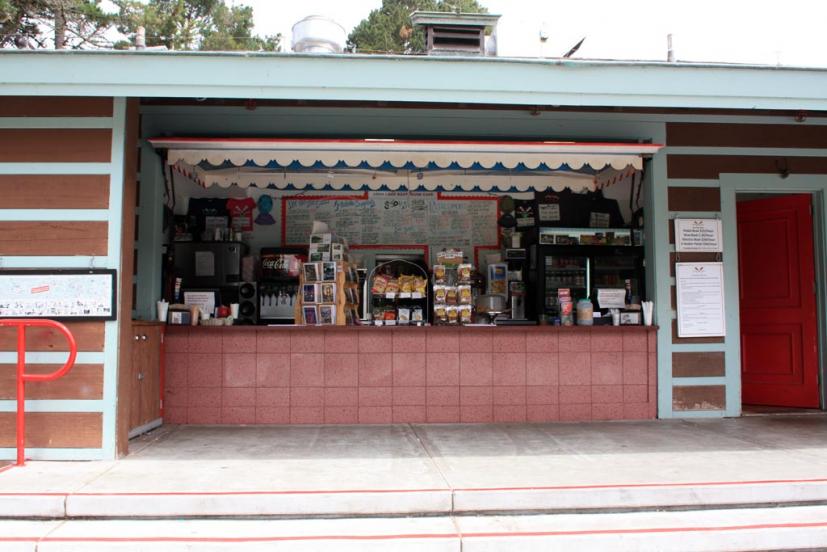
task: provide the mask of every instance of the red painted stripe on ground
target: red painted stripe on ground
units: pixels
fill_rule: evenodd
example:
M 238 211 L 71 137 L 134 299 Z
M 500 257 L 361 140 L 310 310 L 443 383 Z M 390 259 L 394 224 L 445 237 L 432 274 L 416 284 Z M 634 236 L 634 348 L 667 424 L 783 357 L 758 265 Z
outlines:
M 440 539 L 461 537 L 459 533 L 412 533 L 410 534 L 364 535 L 300 535 L 245 537 L 185 537 L 163 536 L 141 537 L 56 537 L 49 536 L 37 537 L 0 537 L 0 542 L 137 542 L 194 542 L 217 543 L 240 543 L 263 542 L 345 540 L 351 541 L 370 540 Z M 515 538 L 605 535 L 651 534 L 737 531 L 754 530 L 827 528 L 827 521 L 822 522 L 805 522 L 771 523 L 719 526 L 699 526 L 621 529 L 600 529 L 557 531 L 475 532 L 462 534 L 461 538 Z
M 11 469 L 16 466 L 14 464 L 10 464 L 5 466 L 0 467 L 0 473 L 2 473 L 11 470 Z

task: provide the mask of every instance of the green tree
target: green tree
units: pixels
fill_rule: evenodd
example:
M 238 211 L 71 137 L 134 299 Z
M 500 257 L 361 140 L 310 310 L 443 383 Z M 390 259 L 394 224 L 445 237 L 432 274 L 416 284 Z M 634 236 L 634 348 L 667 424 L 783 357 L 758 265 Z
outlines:
M 72 48 L 79 49 L 111 46 L 111 42 L 105 35 L 114 23 L 114 14 L 104 11 L 101 5 L 101 0 L 0 0 L 0 47 L 12 45 L 19 47 L 53 47 L 57 49 Z
M 253 35 L 253 9 L 248 6 L 228 6 L 224 0 L 151 0 L 147 2 L 139 0 L 114 0 L 120 11 L 118 30 L 133 39 L 139 27 L 145 27 L 147 46 L 164 46 L 171 50 L 261 50 L 280 51 L 281 35 L 262 37 Z
M 381 7 L 373 11 L 353 29 L 348 38 L 349 47 L 356 52 L 369 53 L 403 53 L 422 52 L 425 48 L 423 32 L 414 30 L 410 16 L 413 11 L 432 11 L 474 13 L 487 13 L 487 9 L 474 0 L 383 0 Z

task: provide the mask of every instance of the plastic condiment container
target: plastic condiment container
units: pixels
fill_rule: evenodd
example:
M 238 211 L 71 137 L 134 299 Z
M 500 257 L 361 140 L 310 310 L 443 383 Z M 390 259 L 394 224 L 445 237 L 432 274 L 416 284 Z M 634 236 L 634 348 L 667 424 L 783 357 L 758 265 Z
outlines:
M 577 302 L 576 309 L 577 317 L 577 325 L 589 326 L 593 325 L 593 306 L 590 300 L 586 299 L 582 299 Z

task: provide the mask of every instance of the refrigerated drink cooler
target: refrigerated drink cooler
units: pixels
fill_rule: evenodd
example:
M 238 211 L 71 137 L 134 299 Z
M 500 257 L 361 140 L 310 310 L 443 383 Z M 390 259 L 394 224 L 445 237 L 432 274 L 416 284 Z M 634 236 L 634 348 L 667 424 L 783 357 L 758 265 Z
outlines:
M 597 301 L 597 289 L 625 289 L 627 280 L 631 285 L 631 295 L 640 301 L 645 298 L 644 260 L 643 247 L 634 244 L 631 229 L 601 229 L 541 228 L 539 234 L 536 263 L 537 274 L 535 303 L 538 315 L 544 315 L 550 319 L 560 316 L 556 290 L 563 288 L 570 289 L 572 298 L 575 302 L 586 297 L 592 301 L 595 311 L 605 312 Z

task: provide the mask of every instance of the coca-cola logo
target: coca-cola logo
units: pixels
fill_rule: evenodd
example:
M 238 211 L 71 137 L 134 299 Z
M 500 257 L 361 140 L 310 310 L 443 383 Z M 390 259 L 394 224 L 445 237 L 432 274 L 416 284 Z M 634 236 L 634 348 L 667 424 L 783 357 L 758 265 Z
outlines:
M 262 258 L 262 268 L 270 270 L 282 270 L 286 268 L 286 265 L 283 258 L 277 257 L 271 257 L 267 258 Z

